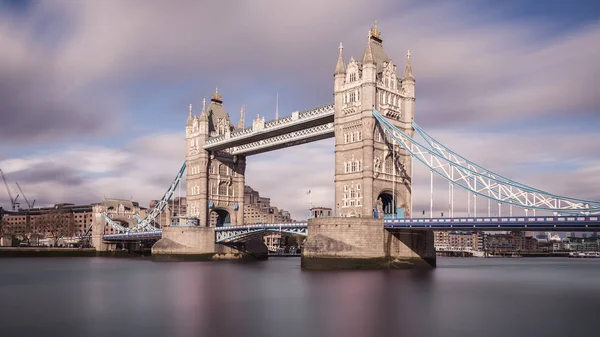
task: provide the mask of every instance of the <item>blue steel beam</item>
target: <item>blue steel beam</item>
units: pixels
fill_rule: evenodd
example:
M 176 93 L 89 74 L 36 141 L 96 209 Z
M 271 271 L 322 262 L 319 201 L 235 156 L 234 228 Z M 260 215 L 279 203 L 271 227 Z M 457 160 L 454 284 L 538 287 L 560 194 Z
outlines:
M 417 229 L 441 231 L 457 230 L 484 231 L 505 231 L 509 230 L 532 231 L 578 232 L 589 231 L 600 231 L 600 216 L 535 216 L 533 217 L 474 217 L 452 218 L 418 218 L 390 219 L 384 220 L 384 228 L 388 229 Z
M 451 183 L 475 194 L 495 201 L 499 203 L 534 210 L 542 210 L 565 214 L 593 214 L 600 213 L 600 201 L 589 201 L 561 196 L 546 192 L 512 181 L 471 162 L 451 151 L 426 133 L 413 122 L 415 133 L 423 138 L 425 144 L 420 143 L 406 134 L 391 123 L 373 107 L 372 111 L 374 116 L 385 131 L 408 152 L 411 156 L 424 164 L 431 170 Z

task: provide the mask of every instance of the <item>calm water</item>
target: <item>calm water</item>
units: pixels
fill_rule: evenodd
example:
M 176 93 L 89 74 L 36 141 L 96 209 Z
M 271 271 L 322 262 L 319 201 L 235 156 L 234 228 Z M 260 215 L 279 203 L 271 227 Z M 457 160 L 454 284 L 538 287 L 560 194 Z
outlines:
M 600 300 L 600 260 L 540 259 L 462 259 L 438 258 L 439 268 L 432 271 L 388 271 L 308 272 L 301 270 L 299 258 L 274 258 L 269 261 L 247 264 L 225 262 L 199 263 L 194 262 L 160 263 L 143 260 L 98 258 L 0 259 L 0 336 L 286 336 L 480 336 L 591 336 L 599 334 Z

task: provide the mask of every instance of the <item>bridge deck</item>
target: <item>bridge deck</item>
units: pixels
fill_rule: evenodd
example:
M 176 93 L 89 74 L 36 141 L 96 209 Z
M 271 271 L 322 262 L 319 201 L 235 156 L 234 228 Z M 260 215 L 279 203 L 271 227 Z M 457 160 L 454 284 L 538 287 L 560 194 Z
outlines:
M 391 230 L 413 229 L 420 230 L 451 231 L 461 230 L 468 231 L 536 231 L 575 232 L 600 231 L 600 216 L 537 216 L 533 217 L 482 217 L 444 218 L 418 218 L 384 219 L 384 229 Z M 269 232 L 280 232 L 299 235 L 307 235 L 307 222 L 300 223 L 268 224 L 219 227 L 215 229 L 215 243 L 225 243 L 257 236 Z M 155 231 L 105 235 L 104 241 L 124 241 L 154 239 L 160 238 L 162 230 Z

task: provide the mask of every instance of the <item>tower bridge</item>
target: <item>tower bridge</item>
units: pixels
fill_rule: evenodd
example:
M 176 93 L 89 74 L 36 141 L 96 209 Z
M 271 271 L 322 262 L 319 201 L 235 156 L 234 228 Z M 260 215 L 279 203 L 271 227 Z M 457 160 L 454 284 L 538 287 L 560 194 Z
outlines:
M 519 229 L 584 231 L 599 228 L 600 202 L 560 196 L 513 181 L 480 166 L 450 150 L 424 131 L 415 121 L 415 80 L 409 50 L 402 72 L 384 50 L 382 34 L 376 25 L 369 32 L 367 43 L 361 57 L 345 62 L 341 43 L 333 75 L 334 104 L 294 113 L 286 117 L 267 122 L 264 117 L 257 116 L 250 127 L 245 126 L 243 109 L 240 124 L 234 125 L 225 109 L 222 95 L 216 90 L 209 103 L 204 100 L 200 114 L 195 116 L 191 106 L 186 124 L 186 158 L 184 164 L 161 201 L 132 227 L 119 230 L 123 233 L 103 236 L 103 242 L 122 240 L 160 239 L 152 249 L 154 255 L 194 255 L 209 258 L 238 258 L 245 253 L 266 254 L 266 248 L 258 238 L 268 232 L 277 231 L 307 236 L 302 258 L 303 268 L 389 268 L 413 266 L 435 267 L 435 253 L 432 230 L 510 230 Z M 305 223 L 291 224 L 243 225 L 245 173 L 247 156 L 323 139 L 335 137 L 334 205 L 336 217 L 312 219 Z M 430 201 L 430 219 L 414 218 L 412 201 L 413 159 L 422 164 L 430 171 L 432 196 L 434 174 L 448 180 L 450 205 L 449 218 L 433 218 L 433 197 Z M 156 229 L 152 224 L 182 179 L 186 175 L 186 189 L 189 217 L 198 221 Z M 454 188 L 469 192 L 469 208 L 472 199 L 475 217 L 454 217 Z M 476 217 L 478 197 L 488 200 L 487 216 Z M 513 207 L 533 212 L 533 216 L 513 217 Z M 498 205 L 498 217 L 491 217 L 491 202 Z M 216 218 L 216 227 L 210 227 L 210 218 Z M 502 204 L 510 215 L 502 217 Z

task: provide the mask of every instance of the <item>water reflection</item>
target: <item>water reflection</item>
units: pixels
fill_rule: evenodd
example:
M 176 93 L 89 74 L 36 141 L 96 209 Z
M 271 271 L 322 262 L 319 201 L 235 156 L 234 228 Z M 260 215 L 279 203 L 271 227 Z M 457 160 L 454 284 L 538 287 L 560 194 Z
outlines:
M 594 335 L 594 323 L 600 308 L 600 261 L 549 259 L 440 259 L 438 269 L 431 271 L 365 271 L 309 272 L 300 270 L 299 259 L 279 258 L 257 263 L 218 262 L 214 263 L 158 263 L 142 260 L 87 258 L 73 259 L 0 259 L 0 330 L 3 336 L 171 336 L 481 336 L 507 336 L 538 335 L 541 327 L 552 327 L 543 331 L 544 336 Z

